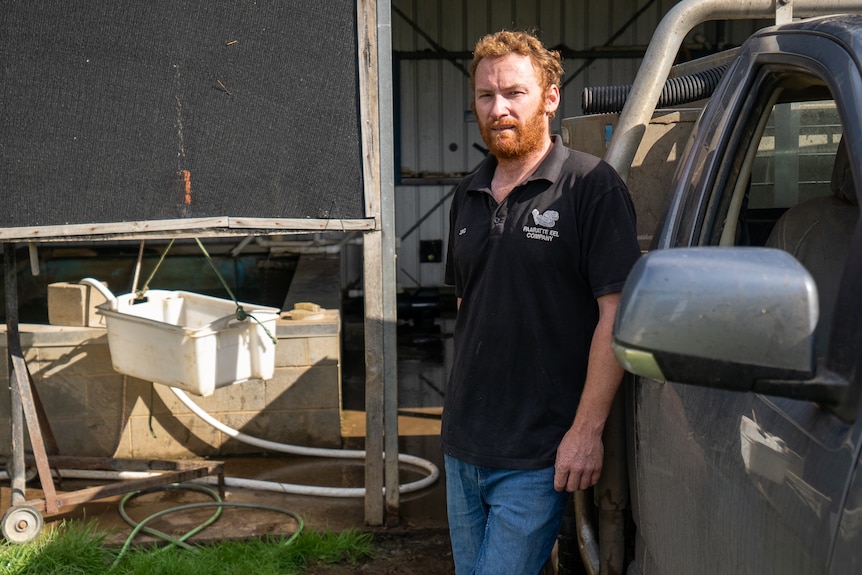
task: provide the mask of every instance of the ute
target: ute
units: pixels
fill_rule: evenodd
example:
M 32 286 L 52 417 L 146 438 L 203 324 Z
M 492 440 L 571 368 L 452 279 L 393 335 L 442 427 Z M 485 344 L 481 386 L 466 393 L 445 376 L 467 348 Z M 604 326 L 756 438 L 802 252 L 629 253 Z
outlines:
M 862 18 L 858 2 L 692 0 L 679 3 L 662 22 L 620 114 L 564 120 L 564 135 L 571 146 L 591 149 L 607 144 L 605 158 L 627 178 L 637 207 L 644 252 L 625 285 L 614 329 L 614 352 L 630 374 L 607 429 L 607 470 L 596 492 L 599 529 L 593 533 L 584 499 L 577 500 L 580 544 L 588 572 L 643 574 L 730 573 L 841 574 L 862 572 L 862 235 L 858 210 L 862 164 Z M 697 109 L 654 110 L 682 37 L 702 19 L 766 17 L 774 13 L 777 25 L 758 31 L 736 50 L 701 66 L 719 68 L 721 81 Z M 650 165 L 673 171 L 657 177 Z

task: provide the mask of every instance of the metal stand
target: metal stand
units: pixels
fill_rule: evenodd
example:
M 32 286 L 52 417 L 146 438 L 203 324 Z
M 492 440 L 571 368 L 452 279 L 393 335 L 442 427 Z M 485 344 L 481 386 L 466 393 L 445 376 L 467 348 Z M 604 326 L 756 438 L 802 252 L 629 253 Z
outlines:
M 56 442 L 29 373 L 21 346 L 18 319 L 17 273 L 14 246 L 4 242 L 4 267 L 6 306 L 7 342 L 10 371 L 11 440 L 11 456 L 6 463 L 11 485 L 11 502 L 0 523 L 2 534 L 10 543 L 24 543 L 34 540 L 40 533 L 44 523 L 42 514 L 55 514 L 63 507 L 149 488 L 217 474 L 220 494 L 224 496 L 224 475 L 222 462 L 201 460 L 163 461 L 59 456 Z M 159 474 L 141 479 L 126 480 L 66 493 L 58 493 L 55 488 L 51 468 L 114 471 L 155 471 Z M 24 435 L 25 423 L 33 454 L 30 459 L 35 465 L 43 493 L 43 498 L 27 500 L 25 496 L 26 466 Z

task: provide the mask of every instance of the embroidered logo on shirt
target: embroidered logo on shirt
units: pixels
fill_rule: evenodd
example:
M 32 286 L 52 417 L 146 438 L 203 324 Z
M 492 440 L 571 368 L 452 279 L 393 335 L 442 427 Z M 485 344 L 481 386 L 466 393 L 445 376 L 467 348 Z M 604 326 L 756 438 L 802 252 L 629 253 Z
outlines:
M 460 229 L 458 235 L 461 236 L 467 233 L 467 227 Z
M 559 212 L 552 210 L 547 210 L 541 214 L 539 213 L 538 209 L 533 209 L 531 213 L 534 221 L 537 226 L 541 226 L 546 228 L 550 228 L 554 227 L 557 220 L 559 220 Z
M 540 214 L 538 209 L 533 209 L 531 213 L 536 227 L 524 226 L 523 230 L 527 239 L 532 239 L 550 242 L 559 236 L 559 232 L 552 229 L 560 217 L 558 212 L 553 210 L 548 210 Z

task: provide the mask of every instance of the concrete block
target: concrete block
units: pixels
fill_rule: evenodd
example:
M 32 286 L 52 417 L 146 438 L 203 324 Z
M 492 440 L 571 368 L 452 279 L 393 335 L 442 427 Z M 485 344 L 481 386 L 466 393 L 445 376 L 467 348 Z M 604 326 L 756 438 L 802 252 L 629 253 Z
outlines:
M 51 421 L 51 428 L 57 440 L 59 450 L 61 454 L 72 456 L 87 457 L 112 457 L 116 451 L 122 436 L 122 428 L 118 426 L 117 418 L 110 417 L 55 420 Z
M 312 337 L 308 338 L 308 353 L 310 365 L 335 364 L 339 362 L 340 354 L 340 342 L 338 336 L 323 336 L 319 337 Z
M 165 459 L 214 455 L 223 441 L 223 435 L 194 415 L 178 415 L 180 416 L 148 417 L 132 417 L 127 428 L 131 436 L 131 446 L 129 457 Z M 152 421 L 152 433 L 149 427 Z
M 65 375 L 61 373 L 46 380 L 36 379 L 35 386 L 45 410 L 47 416 L 50 422 L 62 419 L 77 419 L 83 417 L 87 413 L 86 396 L 86 389 L 79 377 Z
M 339 370 L 337 365 L 317 366 L 307 368 L 278 368 L 274 377 L 267 382 L 266 392 L 267 398 L 266 402 L 268 410 L 331 409 L 340 409 L 340 399 Z
M 123 421 L 128 414 L 125 409 L 125 391 L 123 387 L 123 376 L 118 374 L 102 376 L 96 376 L 83 380 L 86 391 L 87 417 L 112 417 L 118 421 Z
M 260 379 L 252 379 L 244 382 L 217 389 L 211 396 L 201 397 L 190 395 L 191 399 L 203 409 L 209 413 L 256 411 L 266 410 L 265 382 Z
M 224 424 L 245 434 L 252 437 L 277 443 L 293 443 L 293 438 L 279 435 L 277 429 L 270 429 L 274 414 L 268 410 L 260 412 L 235 412 L 223 414 L 220 420 Z M 224 441 L 220 448 L 221 453 L 231 454 L 238 453 L 262 453 L 268 451 L 260 446 L 249 445 L 251 444 L 224 435 Z
M 340 416 L 338 410 L 300 410 L 287 412 L 271 410 L 257 414 L 233 414 L 226 419 L 226 424 L 248 435 L 275 442 L 303 446 L 340 448 L 342 443 L 340 425 Z M 227 438 L 222 448 L 222 452 L 232 454 L 240 451 L 244 453 L 258 453 L 264 451 L 260 448 L 249 449 L 236 439 Z
M 28 367 L 35 378 L 48 378 L 61 372 L 68 376 L 75 376 L 86 378 L 95 375 L 119 375 L 113 369 L 106 337 L 104 340 L 96 340 L 75 346 L 52 346 L 31 348 L 34 353 L 33 359 L 28 359 Z
M 191 400 L 206 412 L 216 417 L 222 413 L 236 411 L 255 411 L 265 409 L 265 384 L 263 380 L 253 379 L 245 382 L 216 389 L 211 396 L 203 397 L 192 394 L 187 394 Z M 147 392 L 145 397 L 147 401 L 142 405 L 141 409 L 149 408 L 150 400 L 152 396 L 152 410 L 155 415 L 184 414 L 191 414 L 190 410 L 180 401 L 169 387 L 161 384 L 152 384 L 152 390 Z
M 60 325 L 86 327 L 95 327 L 104 326 L 104 321 L 101 315 L 97 314 L 95 306 L 106 302 L 106 297 L 90 286 L 66 282 L 58 282 L 48 285 L 48 311 L 49 325 Z
M 301 337 L 299 338 L 279 338 L 275 351 L 276 352 L 275 363 L 276 367 L 300 367 L 309 365 L 308 338 Z
M 158 386 L 150 382 L 129 376 L 122 376 L 125 389 L 125 410 L 128 416 L 145 416 L 151 413 L 158 414 L 163 413 L 167 413 L 168 409 L 164 407 L 164 403 L 157 395 L 157 388 L 164 388 L 166 392 L 170 392 L 163 386 Z M 153 408 L 153 404 L 161 406 L 161 410 Z

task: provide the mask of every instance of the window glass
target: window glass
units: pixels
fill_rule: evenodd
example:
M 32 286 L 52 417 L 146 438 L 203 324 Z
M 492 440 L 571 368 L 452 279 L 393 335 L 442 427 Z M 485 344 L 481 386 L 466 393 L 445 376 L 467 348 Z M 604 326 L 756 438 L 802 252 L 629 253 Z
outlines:
M 841 135 L 841 126 L 834 100 L 812 102 L 792 102 L 773 105 L 762 136 L 759 141 L 750 176 L 749 210 L 785 209 L 816 197 L 831 195 L 830 184 L 833 165 Z
M 727 211 L 717 225 L 710 227 L 712 234 L 705 243 L 712 245 L 766 245 L 776 222 L 783 213 L 792 207 L 816 198 L 832 196 L 831 181 L 836 154 L 841 138 L 841 123 L 834 100 L 799 102 L 781 102 L 770 106 L 756 144 L 743 150 L 747 157 L 739 159 L 740 172 L 728 189 L 728 197 L 724 202 Z
M 818 357 L 824 355 L 836 297 L 858 215 L 846 151 L 842 145 L 842 125 L 836 104 L 824 86 L 816 84 L 812 79 L 784 76 L 773 81 L 766 81 L 757 111 L 740 132 L 747 135 L 748 141 L 742 141 L 728 164 L 730 173 L 711 200 L 713 207 L 704 227 L 701 243 L 707 245 L 774 247 L 788 251 L 811 273 L 817 285 L 820 302 L 820 319 L 816 335 Z

